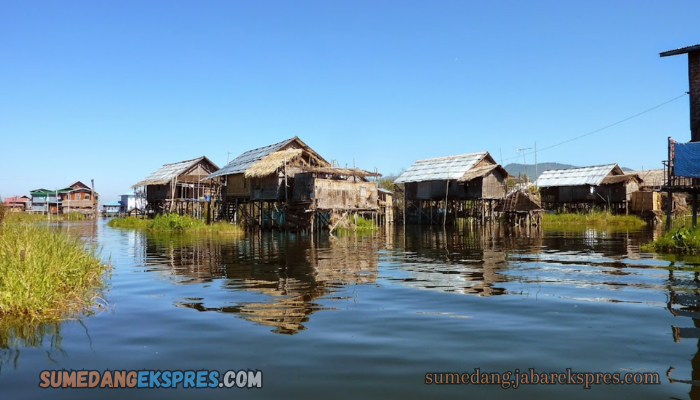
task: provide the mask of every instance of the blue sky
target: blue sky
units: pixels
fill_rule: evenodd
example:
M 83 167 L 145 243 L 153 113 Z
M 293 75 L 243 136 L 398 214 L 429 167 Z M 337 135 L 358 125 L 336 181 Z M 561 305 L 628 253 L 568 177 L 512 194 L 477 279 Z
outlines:
M 76 180 L 94 180 L 106 203 L 163 164 L 206 155 L 220 166 L 244 151 L 297 135 L 328 160 L 393 174 L 422 158 L 486 151 L 505 164 L 516 161 L 517 148 L 546 147 L 622 120 L 687 92 L 687 56 L 659 58 L 661 51 L 700 43 L 696 26 L 700 5 L 697 0 L 543 1 L 323 1 L 237 1 L 1 2 L 0 7 L 0 164 L 0 196 L 27 194 L 30 189 L 63 187 Z M 666 155 L 666 137 L 690 140 L 687 96 L 617 126 L 537 154 L 539 162 L 555 161 L 583 166 L 615 162 L 634 169 L 659 168 Z

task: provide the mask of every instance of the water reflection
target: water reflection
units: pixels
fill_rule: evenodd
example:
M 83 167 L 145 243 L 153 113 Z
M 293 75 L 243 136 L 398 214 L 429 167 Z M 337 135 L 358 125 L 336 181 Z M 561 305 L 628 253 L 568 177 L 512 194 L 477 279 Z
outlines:
M 47 358 L 52 361 L 59 355 L 65 356 L 65 352 L 61 347 L 61 322 L 58 321 L 45 323 L 34 321 L 4 319 L 0 321 L 0 374 L 6 368 L 17 369 L 19 366 L 19 360 L 22 350 L 28 348 L 40 348 L 44 350 Z
M 690 379 L 674 378 L 676 366 L 671 366 L 666 373 L 668 380 L 672 383 L 685 383 L 691 385 L 689 393 L 691 400 L 700 399 L 700 274 L 697 270 L 689 271 L 682 269 L 677 270 L 672 266 L 669 271 L 669 293 L 667 307 L 673 316 L 690 318 L 693 327 L 682 326 L 687 324 L 681 321 L 671 326 L 673 340 L 677 343 L 684 339 L 697 340 L 697 350 L 690 361 L 691 367 Z
M 234 240 L 218 237 L 195 237 L 148 235 L 146 241 L 147 271 L 172 274 L 180 284 L 210 282 L 215 279 L 222 278 L 221 287 L 234 292 L 252 292 L 254 301 L 235 301 L 212 305 L 203 298 L 186 298 L 176 301 L 175 306 L 202 311 L 232 313 L 253 322 L 274 327 L 273 333 L 293 334 L 305 328 L 304 324 L 314 312 L 325 309 L 316 300 L 324 296 L 328 296 L 346 286 L 354 284 L 370 284 L 376 282 L 378 259 L 377 251 L 381 242 L 371 237 L 326 237 L 316 242 L 309 236 L 264 233 L 241 240 Z

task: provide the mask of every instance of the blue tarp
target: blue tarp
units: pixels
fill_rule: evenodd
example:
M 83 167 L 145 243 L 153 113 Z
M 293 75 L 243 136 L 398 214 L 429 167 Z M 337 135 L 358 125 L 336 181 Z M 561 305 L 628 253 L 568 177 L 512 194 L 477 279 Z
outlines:
M 675 143 L 674 148 L 675 153 L 674 164 L 674 175 L 678 176 L 700 178 L 700 142 L 693 142 L 691 143 Z

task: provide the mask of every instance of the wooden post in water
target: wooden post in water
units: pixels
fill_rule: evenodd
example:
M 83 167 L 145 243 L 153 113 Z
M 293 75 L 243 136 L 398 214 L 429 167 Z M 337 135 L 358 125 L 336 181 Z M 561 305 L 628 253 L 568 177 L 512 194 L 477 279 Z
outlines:
M 445 206 L 443 222 L 443 227 L 446 226 L 446 221 L 448 209 L 448 204 L 449 184 L 449 179 L 447 180 L 446 189 Z
M 698 203 L 698 193 L 694 191 L 692 198 L 693 198 L 692 213 L 692 226 L 695 227 L 697 226 Z

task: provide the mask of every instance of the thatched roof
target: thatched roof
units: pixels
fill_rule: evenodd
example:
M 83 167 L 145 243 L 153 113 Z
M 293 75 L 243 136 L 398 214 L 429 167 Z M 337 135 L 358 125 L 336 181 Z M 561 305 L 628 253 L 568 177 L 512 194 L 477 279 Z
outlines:
M 478 178 L 482 178 L 495 169 L 499 170 L 503 176 L 507 178 L 509 175 L 507 171 L 502 167 L 498 164 L 489 164 L 470 169 L 466 172 L 462 177 L 457 180 L 460 182 L 466 182 Z
M 528 191 L 519 190 L 512 193 L 507 196 L 504 202 L 503 202 L 496 207 L 496 211 L 502 212 L 507 211 L 528 211 L 541 210 L 541 199 L 539 195 Z
M 300 169 L 307 172 L 328 173 L 329 174 L 347 176 L 354 176 L 364 178 L 370 176 L 374 177 L 378 177 L 383 176 L 379 173 L 372 172 L 355 168 L 326 167 L 302 166 Z
M 309 157 L 313 159 L 320 165 L 331 165 L 327 161 L 297 137 L 295 137 L 276 143 L 247 151 L 243 153 L 230 162 L 224 167 L 206 177 L 205 179 L 211 179 L 218 176 L 231 175 L 243 173 L 254 164 L 272 153 L 291 148 L 299 148 L 306 152 Z
M 290 149 L 274 152 L 269 154 L 246 169 L 244 174 L 245 178 L 258 178 L 267 176 L 276 172 L 280 168 L 284 166 L 285 162 L 289 162 L 302 154 L 302 149 L 298 149 Z
M 164 164 L 161 168 L 152 173 L 143 180 L 133 185 L 135 187 L 166 184 L 177 178 L 184 181 L 197 182 L 203 177 L 217 170 L 219 167 L 205 156 L 197 158 L 168 164 Z M 194 175 L 189 177 L 181 176 L 187 174 Z
M 642 181 L 640 177 L 638 175 L 634 174 L 626 173 L 628 174 L 622 175 L 608 176 L 603 179 L 601 183 L 601 185 L 609 184 L 613 184 L 623 182 L 628 182 L 632 180 L 637 180 L 637 182 L 641 182 Z
M 626 174 L 634 174 L 639 176 L 643 181 L 641 185 L 643 187 L 659 187 L 663 186 L 665 179 L 664 173 L 664 169 L 651 169 L 647 170 L 641 170 L 626 172 Z

